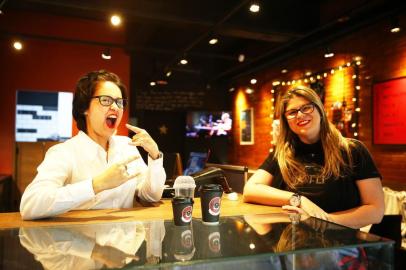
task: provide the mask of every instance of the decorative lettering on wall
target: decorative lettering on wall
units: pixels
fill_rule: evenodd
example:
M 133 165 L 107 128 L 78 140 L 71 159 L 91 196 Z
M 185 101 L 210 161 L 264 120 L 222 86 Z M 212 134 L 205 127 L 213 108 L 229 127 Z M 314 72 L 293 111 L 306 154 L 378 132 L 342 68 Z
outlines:
M 206 95 L 205 91 L 149 91 L 147 92 L 141 92 L 137 93 L 136 98 L 136 109 L 139 110 L 167 111 L 172 111 L 188 109 L 200 109 L 204 108 Z

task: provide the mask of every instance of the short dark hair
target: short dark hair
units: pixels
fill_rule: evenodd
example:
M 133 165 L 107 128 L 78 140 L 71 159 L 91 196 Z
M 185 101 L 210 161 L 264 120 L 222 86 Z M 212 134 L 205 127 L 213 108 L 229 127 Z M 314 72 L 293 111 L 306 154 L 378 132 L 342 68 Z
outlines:
M 84 113 L 89 108 L 91 100 L 96 90 L 97 84 L 100 82 L 109 81 L 114 83 L 120 88 L 123 100 L 127 98 L 126 89 L 125 85 L 121 81 L 119 77 L 115 74 L 111 72 L 103 70 L 89 72 L 77 81 L 74 97 L 73 100 L 72 113 L 75 120 L 77 124 L 77 128 L 83 132 L 87 133 L 86 119 Z

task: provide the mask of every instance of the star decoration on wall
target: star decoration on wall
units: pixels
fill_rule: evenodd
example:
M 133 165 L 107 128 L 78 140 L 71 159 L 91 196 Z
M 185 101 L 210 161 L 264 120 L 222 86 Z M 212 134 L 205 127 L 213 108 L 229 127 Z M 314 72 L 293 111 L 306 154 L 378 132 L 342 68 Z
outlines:
M 168 129 L 165 125 L 161 125 L 159 128 L 159 131 L 161 135 L 166 135 L 168 131 Z

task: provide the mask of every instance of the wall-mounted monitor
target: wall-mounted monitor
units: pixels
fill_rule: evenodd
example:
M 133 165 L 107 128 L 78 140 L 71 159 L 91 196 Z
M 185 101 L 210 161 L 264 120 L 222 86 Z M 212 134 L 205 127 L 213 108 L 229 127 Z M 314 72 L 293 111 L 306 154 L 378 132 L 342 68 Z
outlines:
M 232 131 L 232 122 L 231 113 L 223 111 L 218 112 L 200 111 L 191 111 L 187 113 L 186 122 L 186 137 L 197 138 L 207 138 L 219 136 L 229 136 Z
M 67 92 L 56 92 L 22 91 L 17 91 L 16 103 L 16 124 L 15 133 L 16 141 L 21 142 L 52 141 L 62 141 L 72 137 L 72 107 L 73 93 Z

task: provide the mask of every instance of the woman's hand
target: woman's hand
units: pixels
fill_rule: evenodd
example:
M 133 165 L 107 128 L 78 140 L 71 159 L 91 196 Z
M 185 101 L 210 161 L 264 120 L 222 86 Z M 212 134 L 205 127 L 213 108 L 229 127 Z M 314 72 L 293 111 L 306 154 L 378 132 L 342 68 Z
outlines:
M 128 164 L 137 159 L 140 158 L 137 154 L 136 156 L 132 156 L 121 162 L 116 163 L 112 165 L 107 169 L 97 176 L 93 178 L 93 187 L 95 194 L 96 194 L 104 190 L 111 189 L 121 185 L 130 179 L 135 177 L 139 174 L 138 172 L 130 175 L 127 171 L 127 164 Z
M 147 132 L 146 130 L 127 124 L 126 123 L 126 127 L 135 133 L 136 133 L 132 138 L 132 142 L 130 143 L 131 145 L 140 146 L 146 151 L 148 152 L 152 159 L 156 159 L 159 158 L 159 150 L 157 144 Z
M 322 209 L 315 204 L 310 200 L 307 198 L 303 196 L 301 196 L 301 203 L 300 207 L 290 206 L 292 205 L 285 205 L 281 207 L 284 209 L 290 211 L 298 212 L 299 213 L 304 214 L 321 219 L 329 221 L 331 221 L 328 214 Z

